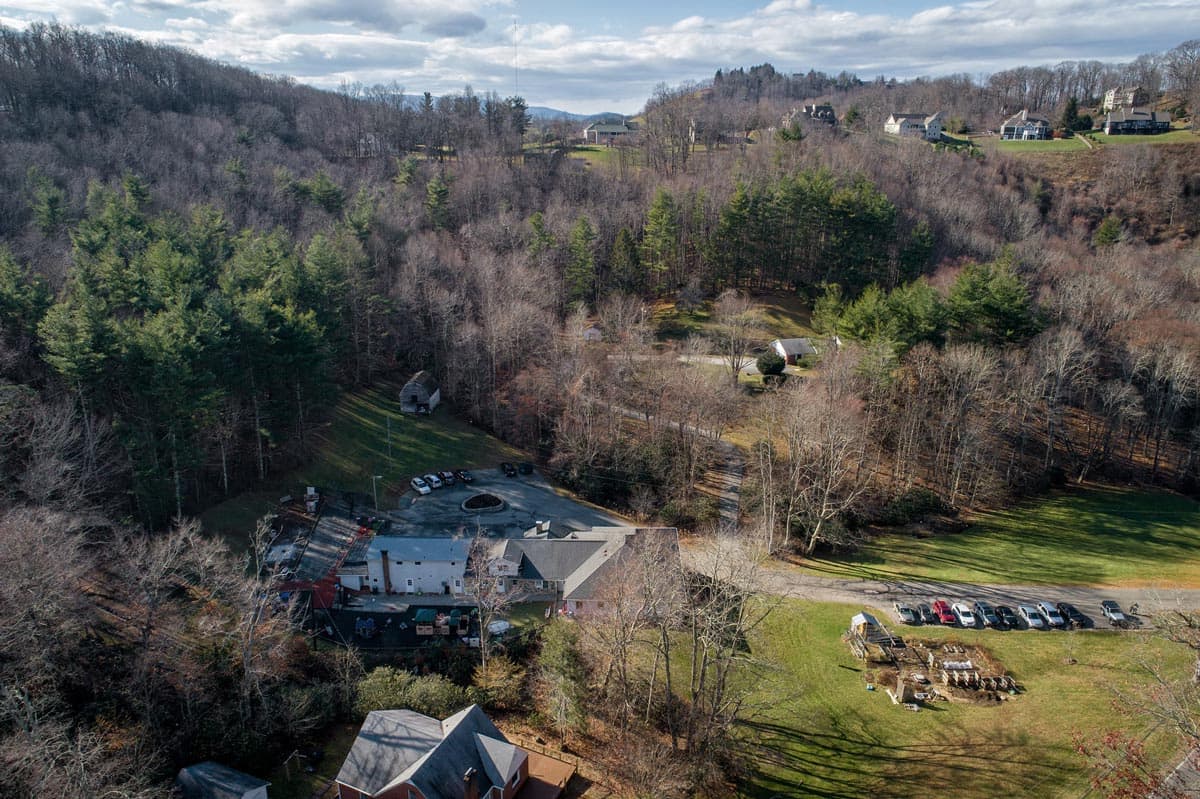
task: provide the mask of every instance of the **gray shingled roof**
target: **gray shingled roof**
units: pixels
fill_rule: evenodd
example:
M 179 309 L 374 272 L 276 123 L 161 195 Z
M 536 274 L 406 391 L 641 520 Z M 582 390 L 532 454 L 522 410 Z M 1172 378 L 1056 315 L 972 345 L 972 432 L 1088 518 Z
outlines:
M 270 786 L 269 782 L 252 776 L 213 761 L 206 761 L 195 765 L 181 769 L 176 778 L 177 784 L 182 788 L 185 799 L 241 799 L 245 794 L 265 786 Z
M 431 394 L 439 388 L 438 380 L 427 370 L 421 370 L 414 375 L 405 386 L 415 383 L 419 384 L 425 388 L 427 392 Z
M 428 753 L 442 738 L 442 723 L 438 720 L 410 710 L 388 710 L 369 713 L 336 779 L 341 783 L 370 794 L 376 794 Z
M 606 543 L 601 540 L 578 540 L 569 539 L 512 539 L 512 554 L 507 546 L 505 550 L 506 559 L 513 560 L 518 550 L 523 556 L 519 571 L 519 578 L 526 579 L 557 581 L 565 580 Z
M 500 744 L 508 744 L 503 735 L 477 705 L 472 705 L 441 722 L 443 738 L 428 751 L 426 755 L 403 772 L 397 773 L 388 786 L 409 782 L 417 787 L 427 799 L 463 799 L 466 795 L 464 776 L 469 769 L 476 769 L 475 779 L 479 780 L 478 795 L 485 795 L 491 786 L 499 783 L 492 782 L 492 774 L 501 771 L 501 766 L 510 765 L 504 761 L 504 747 L 496 747 L 502 763 L 486 762 L 476 741 L 477 736 L 493 739 Z
M 475 733 L 474 737 L 475 743 L 486 772 L 494 785 L 507 785 L 528 756 L 525 751 L 507 741 Z
M 816 355 L 816 350 L 808 338 L 790 338 L 788 339 L 776 339 L 772 344 L 778 344 L 788 355 L 805 356 Z
M 376 560 L 384 550 L 388 553 L 389 559 L 393 561 L 451 561 L 465 564 L 469 553 L 470 541 L 465 538 L 424 538 L 401 536 L 377 536 L 371 540 L 367 556 L 368 560 Z

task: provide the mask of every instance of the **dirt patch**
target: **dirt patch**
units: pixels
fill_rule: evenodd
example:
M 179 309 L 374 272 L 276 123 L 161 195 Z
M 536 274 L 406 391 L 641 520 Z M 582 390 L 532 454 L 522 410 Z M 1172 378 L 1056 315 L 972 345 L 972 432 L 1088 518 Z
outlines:
M 1017 695 L 1021 689 L 1002 663 L 985 647 L 953 641 L 907 640 L 904 647 L 891 649 L 894 659 L 890 664 L 876 666 L 865 673 L 867 683 L 887 692 L 896 702 L 912 709 L 944 701 L 981 705 L 997 705 Z

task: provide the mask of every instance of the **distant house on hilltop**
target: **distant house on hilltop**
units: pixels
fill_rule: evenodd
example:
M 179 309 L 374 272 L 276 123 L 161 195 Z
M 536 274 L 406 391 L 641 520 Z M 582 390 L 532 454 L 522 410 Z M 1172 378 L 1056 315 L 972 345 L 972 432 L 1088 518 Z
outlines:
M 930 115 L 918 113 L 894 113 L 889 116 L 884 125 L 884 130 L 886 134 L 903 137 L 919 137 L 929 141 L 939 141 L 942 135 L 943 125 L 941 112 Z
M 824 122 L 830 125 L 837 125 L 837 118 L 834 109 L 831 104 L 805 104 L 802 112 L 805 118 L 811 120 Z
M 1149 93 L 1140 87 L 1115 87 L 1107 91 L 1100 111 L 1104 113 L 1123 108 L 1131 108 L 1148 104 L 1150 100 Z
M 431 413 L 440 402 L 440 388 L 436 379 L 429 371 L 421 370 L 412 377 L 405 385 L 400 393 L 401 411 L 407 413 Z
M 1111 135 L 1125 135 L 1140 134 L 1144 135 L 1165 133 L 1169 130 L 1171 117 L 1169 113 L 1165 112 L 1152 111 L 1146 108 L 1121 108 L 1107 114 L 1103 128 L 1105 133 Z
M 1051 125 L 1049 120 L 1043 117 L 1032 114 L 1026 109 L 1004 121 L 1000 129 L 1000 138 L 1006 140 L 1045 140 L 1051 138 Z

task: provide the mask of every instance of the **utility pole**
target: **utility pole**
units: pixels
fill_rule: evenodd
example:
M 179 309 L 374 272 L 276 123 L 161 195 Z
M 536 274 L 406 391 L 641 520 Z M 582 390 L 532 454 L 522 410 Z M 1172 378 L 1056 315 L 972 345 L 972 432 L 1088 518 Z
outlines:
M 375 511 L 379 511 L 378 510 L 377 481 L 383 477 L 380 475 L 372 475 L 372 487 Z
M 392 417 L 391 417 L 390 412 L 386 418 L 387 426 L 387 441 L 389 464 L 393 463 L 392 462 L 391 426 Z

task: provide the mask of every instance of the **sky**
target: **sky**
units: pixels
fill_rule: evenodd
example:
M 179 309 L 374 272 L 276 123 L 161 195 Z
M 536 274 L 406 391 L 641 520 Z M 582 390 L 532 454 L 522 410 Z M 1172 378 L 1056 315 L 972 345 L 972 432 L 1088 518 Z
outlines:
M 977 78 L 1008 67 L 1087 59 L 1121 63 L 1144 53 L 1164 51 L 1200 34 L 1200 0 L 977 0 L 946 4 L 917 0 L 691 0 L 593 0 L 585 4 L 568 0 L 0 0 L 0 24 L 20 28 L 41 20 L 117 32 L 183 47 L 218 60 L 332 89 L 346 82 L 397 84 L 407 93 L 453 94 L 470 85 L 475 92 L 523 96 L 529 103 L 579 113 L 638 112 L 657 85 L 706 80 L 717 70 L 771 62 L 779 72 L 849 71 L 866 80 L 879 75 L 900 78 L 964 73 Z

